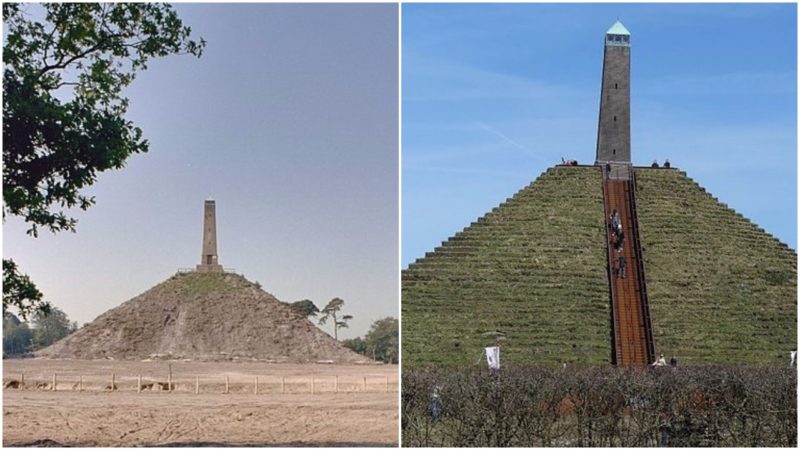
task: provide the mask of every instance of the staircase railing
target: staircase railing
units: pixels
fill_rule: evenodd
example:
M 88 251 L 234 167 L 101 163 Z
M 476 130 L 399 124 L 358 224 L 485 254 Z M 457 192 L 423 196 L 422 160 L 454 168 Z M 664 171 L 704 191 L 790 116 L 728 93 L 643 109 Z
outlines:
M 644 331 L 646 338 L 648 363 L 655 361 L 655 353 L 652 326 L 649 310 L 649 301 L 645 279 L 644 259 L 640 239 L 638 215 L 635 192 L 636 188 L 635 172 L 631 168 L 630 173 L 628 195 L 632 225 L 632 233 L 636 263 L 637 271 L 637 281 L 640 288 L 640 294 Z
M 614 344 L 612 347 L 612 364 L 617 365 L 622 354 L 619 317 L 617 312 L 616 295 L 612 270 L 613 268 L 613 251 L 608 236 L 610 225 L 609 217 L 611 215 L 607 182 L 609 181 L 609 175 L 605 168 L 601 167 L 603 177 L 602 190 L 603 188 L 604 222 L 605 229 L 603 235 L 606 243 L 607 259 L 607 272 L 609 288 L 610 304 L 612 312 L 612 328 L 611 332 Z

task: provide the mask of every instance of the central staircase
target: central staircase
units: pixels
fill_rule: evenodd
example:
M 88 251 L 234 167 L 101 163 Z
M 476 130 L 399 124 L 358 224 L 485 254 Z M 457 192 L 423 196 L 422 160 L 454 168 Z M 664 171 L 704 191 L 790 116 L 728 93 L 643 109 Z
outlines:
M 633 172 L 629 165 L 617 165 L 611 170 L 604 170 L 603 187 L 606 229 L 609 285 L 612 305 L 613 363 L 620 367 L 644 367 L 655 360 L 652 332 L 644 274 L 644 268 L 639 235 L 635 196 L 635 180 Z M 611 216 L 614 210 L 618 212 L 624 236 L 621 252 L 615 249 L 615 236 L 612 231 Z M 624 273 L 620 269 L 620 256 L 626 261 Z

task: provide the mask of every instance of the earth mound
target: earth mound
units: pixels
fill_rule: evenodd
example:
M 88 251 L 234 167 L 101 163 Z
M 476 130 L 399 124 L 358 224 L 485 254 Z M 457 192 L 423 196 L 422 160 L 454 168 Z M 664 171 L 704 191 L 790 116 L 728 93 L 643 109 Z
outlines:
M 344 347 L 309 321 L 240 275 L 229 273 L 207 273 L 192 272 L 177 274 L 142 294 L 103 314 L 74 333 L 35 354 L 40 357 L 57 358 L 138 360 L 148 358 L 211 360 L 250 359 L 297 363 L 305 363 L 322 361 L 340 363 L 366 363 L 370 360 Z

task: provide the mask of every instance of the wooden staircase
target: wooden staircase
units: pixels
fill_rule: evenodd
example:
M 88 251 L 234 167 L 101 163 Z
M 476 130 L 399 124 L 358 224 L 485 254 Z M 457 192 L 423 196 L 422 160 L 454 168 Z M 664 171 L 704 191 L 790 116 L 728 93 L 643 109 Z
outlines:
M 652 332 L 644 274 L 644 269 L 640 243 L 635 198 L 635 180 L 632 169 L 628 166 L 622 166 L 611 172 L 604 171 L 603 188 L 605 216 L 607 235 L 608 274 L 612 306 L 613 362 L 620 367 L 644 367 L 655 360 Z M 612 230 L 610 217 L 615 208 L 619 214 L 624 236 L 622 249 L 619 253 L 614 247 L 615 238 Z M 624 277 L 613 269 L 619 267 L 619 257 L 624 256 L 626 263 Z M 615 176 L 625 170 L 624 176 Z

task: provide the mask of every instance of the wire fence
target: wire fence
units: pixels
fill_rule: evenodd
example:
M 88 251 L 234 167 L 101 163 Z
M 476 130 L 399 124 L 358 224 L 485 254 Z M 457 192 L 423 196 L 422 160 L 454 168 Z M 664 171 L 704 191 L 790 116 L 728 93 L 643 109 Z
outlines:
M 102 392 L 161 392 L 235 394 L 326 394 L 349 393 L 383 393 L 398 392 L 398 382 L 389 376 L 327 375 L 314 376 L 238 375 L 186 375 L 174 376 L 170 374 L 160 377 L 112 373 L 106 375 L 90 374 L 92 375 L 61 374 L 54 372 L 49 374 L 38 373 L 34 375 L 21 373 L 4 377 L 3 384 L 5 389 L 35 390 L 39 391 Z

